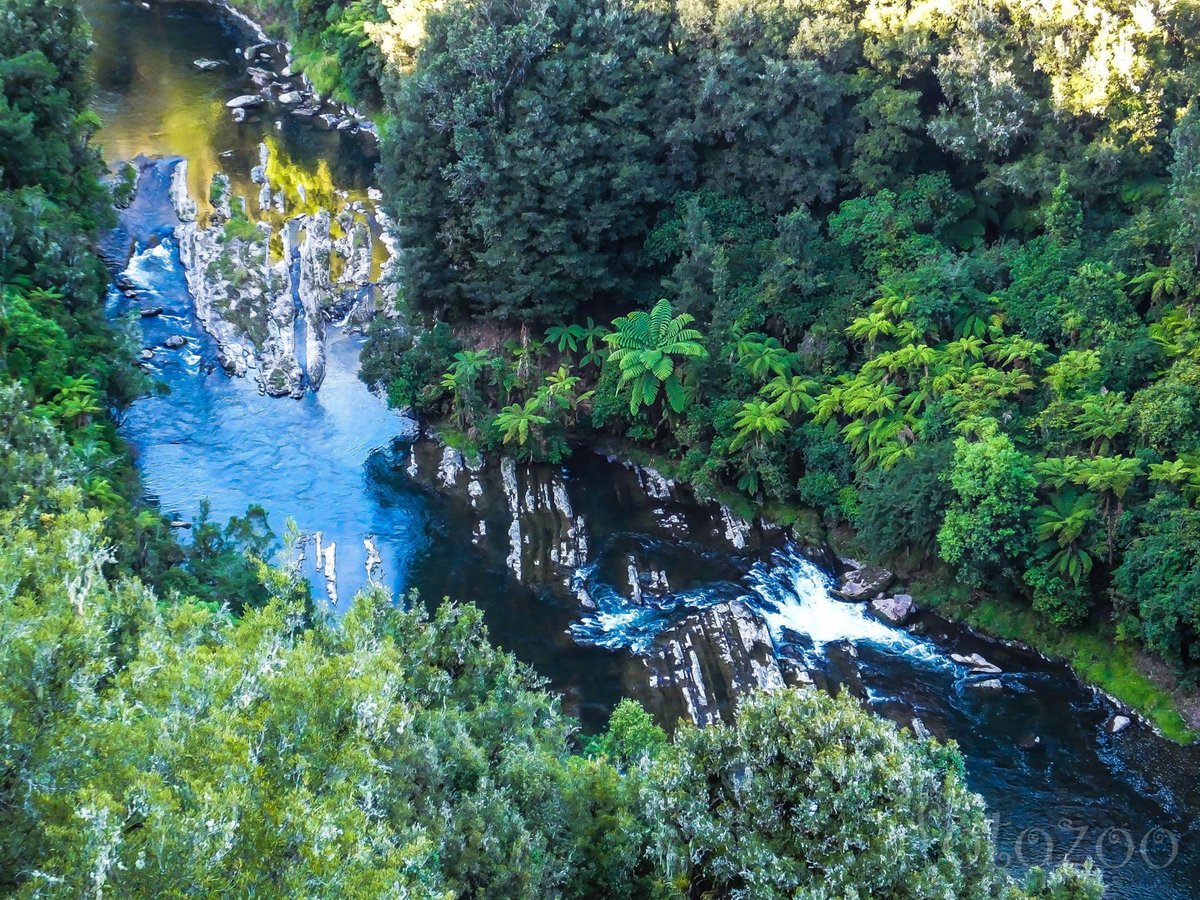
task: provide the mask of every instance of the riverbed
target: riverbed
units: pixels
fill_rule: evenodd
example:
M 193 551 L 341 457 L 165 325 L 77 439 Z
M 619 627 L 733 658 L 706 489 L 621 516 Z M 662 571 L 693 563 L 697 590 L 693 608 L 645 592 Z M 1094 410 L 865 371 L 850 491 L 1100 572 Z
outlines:
M 319 170 L 343 191 L 369 189 L 374 157 L 368 140 L 268 109 L 236 124 L 224 102 L 247 90 L 244 50 L 254 39 L 208 6 L 85 0 L 97 47 L 94 65 L 105 155 L 112 161 L 147 156 L 139 192 L 113 242 L 126 288 L 109 294 L 113 316 L 151 303 L 161 314 L 137 319 L 151 375 L 168 389 L 137 401 L 123 421 L 150 497 L 180 521 L 192 521 L 206 499 L 217 521 L 261 503 L 278 533 L 290 519 L 309 539 L 303 552 L 315 594 L 342 609 L 372 577 L 399 597 L 415 590 L 425 603 L 447 597 L 481 606 L 494 639 L 538 671 L 589 731 L 598 728 L 621 696 L 635 695 L 667 721 L 697 712 L 653 687 L 660 677 L 646 661 L 708 614 L 739 604 L 785 664 L 829 688 L 850 690 L 882 715 L 960 744 L 970 783 L 989 803 L 1003 862 L 1018 870 L 1032 864 L 1091 858 L 1104 869 L 1112 897 L 1195 897 L 1200 880 L 1200 752 L 1171 745 L 1139 721 L 1115 736 L 1107 730 L 1117 710 L 1059 664 L 976 637 L 934 616 L 922 615 L 913 630 L 893 628 L 830 595 L 831 577 L 784 534 L 737 517 L 654 474 L 582 449 L 563 467 L 473 466 L 433 443 L 397 440 L 408 425 L 357 380 L 359 336 L 330 327 L 324 381 L 299 399 L 265 397 L 252 378 L 231 377 L 216 363 L 216 347 L 196 317 L 179 252 L 169 191 L 176 165 L 187 158 L 190 191 L 203 202 L 213 173 L 229 173 L 234 191 L 253 192 L 249 174 L 266 137 L 297 167 Z M 975 651 L 1002 669 L 1000 689 L 982 688 L 980 677 L 949 658 Z M 336 573 L 331 582 L 314 558 L 318 531 L 322 548 L 336 546 Z M 725 716 L 733 687 L 713 675 L 705 684 Z M 374 577 L 367 564 L 374 546 L 382 559 Z M 205 72 L 194 60 L 218 62 Z M 163 346 L 177 335 L 183 347 Z

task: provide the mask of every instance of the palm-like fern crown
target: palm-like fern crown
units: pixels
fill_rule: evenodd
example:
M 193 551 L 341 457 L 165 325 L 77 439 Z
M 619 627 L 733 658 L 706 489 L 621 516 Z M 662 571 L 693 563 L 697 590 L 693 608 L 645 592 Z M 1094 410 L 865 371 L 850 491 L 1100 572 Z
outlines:
M 662 298 L 649 312 L 635 311 L 614 321 L 615 330 L 604 339 L 614 349 L 610 358 L 619 366 L 621 385 L 632 383 L 631 409 L 634 413 L 643 404 L 654 404 L 661 386 L 665 389 L 669 403 L 676 412 L 682 411 L 686 401 L 682 386 L 675 373 L 675 357 L 693 358 L 706 356 L 706 352 L 701 344 L 702 334 L 690 326 L 694 317 L 685 313 L 674 315 L 670 302 Z

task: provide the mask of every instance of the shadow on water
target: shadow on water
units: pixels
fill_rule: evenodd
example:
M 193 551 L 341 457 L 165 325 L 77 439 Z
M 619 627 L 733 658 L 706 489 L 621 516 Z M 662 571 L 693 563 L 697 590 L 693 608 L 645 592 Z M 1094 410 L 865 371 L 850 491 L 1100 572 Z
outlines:
M 589 729 L 598 728 L 632 679 L 646 675 L 635 653 L 696 609 L 739 598 L 768 624 L 777 652 L 800 660 L 826 682 L 852 691 L 882 714 L 907 725 L 917 718 L 936 736 L 957 741 L 966 757 L 968 782 L 983 794 L 996 821 L 1001 860 L 1017 869 L 1044 861 L 1093 857 L 1105 867 L 1112 897 L 1185 898 L 1200 894 L 1200 753 L 1168 744 L 1138 723 L 1117 737 L 1105 731 L 1114 710 L 1105 699 L 1080 686 L 1067 669 L 1027 653 L 982 641 L 932 616 L 922 618 L 924 636 L 891 628 L 829 595 L 827 575 L 792 548 L 760 552 L 732 548 L 712 507 L 651 495 L 620 466 L 583 452 L 564 470 L 571 503 L 586 522 L 590 553 L 570 579 L 518 582 L 505 559 L 504 505 L 487 513 L 488 539 L 473 538 L 484 515 L 407 474 L 410 447 L 395 440 L 398 419 L 356 379 L 359 338 L 333 330 L 323 389 L 297 401 L 262 397 L 251 380 L 230 378 L 214 363 L 214 348 L 195 318 L 172 235 L 174 220 L 167 193 L 173 158 L 188 157 L 196 194 L 216 169 L 247 173 L 267 132 L 275 134 L 294 162 L 315 167 L 327 159 L 336 185 L 365 188 L 373 161 L 360 144 L 291 119 L 233 124 L 222 102 L 245 87 L 237 53 L 248 38 L 203 7 L 154 5 L 149 11 L 125 0 L 84 0 L 94 26 L 104 145 L 109 159 L 157 156 L 108 251 L 142 299 L 164 311 L 140 322 L 152 372 L 170 391 L 135 403 L 124 421 L 148 490 L 167 512 L 191 519 L 207 497 L 217 518 L 243 513 L 251 502 L 265 505 L 278 532 L 287 518 L 337 544 L 339 600 L 343 603 L 366 581 L 364 536 L 377 537 L 388 587 L 399 593 L 417 588 L 427 603 L 447 596 L 481 605 L 494 638 L 539 671 Z M 948 660 L 950 653 L 980 652 L 1003 669 L 1000 691 L 978 687 L 980 679 Z M 628 571 L 631 562 L 670 586 L 633 600 Z M 191 63 L 200 56 L 224 61 L 214 72 L 200 72 Z M 114 287 L 109 308 L 117 315 L 132 303 Z M 162 344 L 173 334 L 185 338 L 185 347 L 168 351 Z M 581 607 L 577 591 L 589 597 L 595 609 Z

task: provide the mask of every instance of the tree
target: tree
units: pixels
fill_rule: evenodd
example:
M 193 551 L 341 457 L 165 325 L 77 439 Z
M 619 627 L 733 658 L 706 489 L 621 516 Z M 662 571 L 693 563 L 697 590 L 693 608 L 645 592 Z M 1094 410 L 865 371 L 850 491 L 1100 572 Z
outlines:
M 505 444 L 515 442 L 520 446 L 524 446 L 538 427 L 549 424 L 550 418 L 540 413 L 542 407 L 541 398 L 535 397 L 527 400 L 523 403 L 514 403 L 504 408 L 496 417 L 493 423 L 495 430 L 502 435 L 502 439 Z
M 680 414 L 686 406 L 686 394 L 676 367 L 686 360 L 705 357 L 707 353 L 701 343 L 702 334 L 689 326 L 695 317 L 685 313 L 674 315 L 671 303 L 663 298 L 648 313 L 639 310 L 613 320 L 613 331 L 604 338 L 612 349 L 608 362 L 617 366 L 620 373 L 619 389 L 630 389 L 630 412 L 635 415 L 642 406 L 653 407 L 657 401 L 661 389 L 671 410 Z
M 1177 666 L 1193 666 L 1200 662 L 1200 510 L 1180 504 L 1175 498 L 1160 496 L 1152 502 L 1114 575 L 1113 584 L 1121 608 L 1136 614 L 1140 631 L 1148 646 Z
M 732 726 L 682 727 L 676 738 L 677 751 L 656 756 L 651 770 L 648 806 L 655 837 L 650 853 L 667 896 L 778 897 L 808 896 L 989 898 L 1003 896 L 1013 888 L 993 864 L 989 825 L 978 797 L 966 788 L 961 757 L 953 747 L 919 739 L 867 715 L 847 695 L 834 699 L 814 689 L 755 695 L 742 704 Z M 1082 897 L 1099 897 L 1096 875 L 1071 873 L 1054 879 L 1073 878 Z
M 736 435 L 730 445 L 730 449 L 735 450 L 742 448 L 748 442 L 753 440 L 756 446 L 760 447 L 790 427 L 788 421 L 774 409 L 772 405 L 764 401 L 757 400 L 745 402 L 735 422 Z
M 1061 574 L 1078 586 L 1091 571 L 1093 560 L 1085 545 L 1084 537 L 1094 519 L 1094 499 L 1089 495 L 1066 489 L 1051 495 L 1049 504 L 1038 509 L 1035 522 L 1038 540 L 1058 547 L 1049 561 Z
M 1031 461 L 1016 449 L 1009 438 L 997 430 L 994 423 L 984 423 L 980 440 L 957 439 L 949 479 L 954 495 L 938 535 L 939 552 L 944 560 L 957 568 L 960 578 L 969 585 L 980 585 L 989 577 L 1002 576 L 1012 581 L 1019 581 L 1019 572 L 1035 545 L 1031 525 L 1034 495 L 1038 485 Z

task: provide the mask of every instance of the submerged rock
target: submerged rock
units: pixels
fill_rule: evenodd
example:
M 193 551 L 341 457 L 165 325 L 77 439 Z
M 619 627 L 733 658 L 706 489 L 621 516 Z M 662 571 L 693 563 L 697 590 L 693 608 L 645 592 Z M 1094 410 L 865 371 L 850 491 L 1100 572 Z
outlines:
M 998 691 L 1003 689 L 1003 684 L 1001 680 L 995 678 L 991 678 L 973 682 L 969 686 L 975 689 L 990 691 Z
M 223 65 L 223 61 L 206 58 L 200 58 L 193 61 L 193 65 L 201 71 L 211 71 Z
M 411 411 L 403 411 L 398 414 L 395 438 L 401 442 L 410 443 L 415 442 L 420 436 L 420 423 L 411 413 Z
M 187 345 L 187 339 L 182 335 L 175 334 L 168 337 L 163 341 L 163 346 L 169 349 L 180 349 Z
M 718 604 L 689 616 L 656 637 L 649 650 L 642 658 L 650 691 L 646 697 L 647 704 L 660 710 L 670 722 L 684 717 L 702 726 L 731 718 L 730 705 L 721 701 L 725 697 L 738 697 L 754 690 L 776 690 L 784 688 L 784 677 L 766 625 L 737 600 Z
M 245 95 L 240 95 L 226 102 L 225 106 L 232 110 L 254 108 L 261 106 L 266 102 L 262 96 L 254 94 L 249 94 Z

